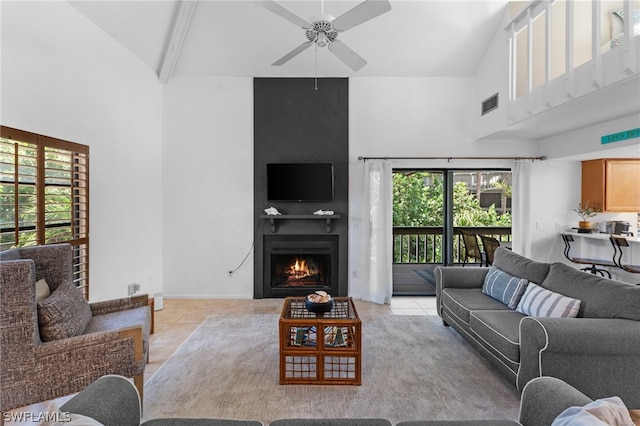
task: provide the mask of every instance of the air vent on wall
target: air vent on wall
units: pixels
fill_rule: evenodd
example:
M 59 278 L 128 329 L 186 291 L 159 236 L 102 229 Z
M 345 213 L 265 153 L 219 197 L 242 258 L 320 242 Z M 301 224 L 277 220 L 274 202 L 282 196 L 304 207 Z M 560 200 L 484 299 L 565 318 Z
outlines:
M 498 93 L 497 93 L 492 96 L 481 102 L 481 115 L 484 115 L 493 110 L 498 108 Z

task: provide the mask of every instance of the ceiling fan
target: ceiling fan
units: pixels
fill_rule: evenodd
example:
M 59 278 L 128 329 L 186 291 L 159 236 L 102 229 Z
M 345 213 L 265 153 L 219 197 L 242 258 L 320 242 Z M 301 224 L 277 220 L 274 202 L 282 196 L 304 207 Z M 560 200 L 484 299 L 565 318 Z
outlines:
M 334 17 L 324 13 L 324 2 L 321 15 L 307 20 L 274 0 L 259 0 L 255 2 L 261 6 L 298 26 L 303 28 L 308 41 L 300 45 L 272 64 L 276 66 L 282 65 L 312 45 L 319 47 L 327 46 L 330 51 L 354 71 L 360 70 L 367 62 L 350 48 L 337 39 L 338 34 L 374 18 L 390 10 L 391 6 L 387 0 L 366 0 L 338 17 Z

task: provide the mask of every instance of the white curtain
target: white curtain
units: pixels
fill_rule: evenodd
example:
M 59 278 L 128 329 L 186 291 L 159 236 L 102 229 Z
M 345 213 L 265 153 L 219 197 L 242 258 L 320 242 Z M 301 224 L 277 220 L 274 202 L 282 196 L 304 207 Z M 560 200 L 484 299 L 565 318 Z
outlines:
M 527 257 L 531 257 L 531 237 L 530 214 L 531 206 L 530 202 L 531 198 L 531 160 L 517 160 L 512 170 L 513 185 L 512 186 L 512 230 L 513 238 L 512 247 L 515 252 Z
M 385 160 L 366 160 L 364 169 L 363 216 L 363 239 L 362 243 L 364 258 L 362 263 L 365 270 L 363 276 L 364 280 L 363 299 L 369 301 L 381 304 L 390 303 L 392 292 L 392 171 L 389 162 Z

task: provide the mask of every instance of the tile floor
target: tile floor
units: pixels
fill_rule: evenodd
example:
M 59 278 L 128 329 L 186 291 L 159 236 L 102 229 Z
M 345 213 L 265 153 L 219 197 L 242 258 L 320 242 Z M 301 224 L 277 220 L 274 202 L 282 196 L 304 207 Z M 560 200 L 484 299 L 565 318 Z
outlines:
M 280 314 L 284 299 L 164 299 L 162 310 L 155 311 L 155 332 L 150 338 L 150 359 L 145 369 L 145 383 L 174 352 L 209 315 L 242 314 Z M 389 305 L 380 305 L 355 299 L 356 308 L 361 318 L 366 321 L 366 317 L 384 315 L 408 315 L 437 316 L 435 297 L 394 297 Z M 9 412 L 18 412 L 41 413 L 49 411 L 52 400 L 24 407 L 18 408 Z M 65 396 L 52 401 L 59 406 L 65 403 L 72 396 Z M 33 425 L 35 422 L 22 422 L 12 421 L 11 425 Z
M 280 314 L 282 307 L 283 299 L 164 299 L 163 309 L 155 312 L 155 332 L 150 339 L 150 359 L 145 370 L 145 381 L 149 379 L 155 372 L 209 315 L 232 314 Z M 356 308 L 363 319 L 370 315 L 426 315 L 437 316 L 435 297 L 393 297 L 390 305 L 380 305 L 355 299 Z

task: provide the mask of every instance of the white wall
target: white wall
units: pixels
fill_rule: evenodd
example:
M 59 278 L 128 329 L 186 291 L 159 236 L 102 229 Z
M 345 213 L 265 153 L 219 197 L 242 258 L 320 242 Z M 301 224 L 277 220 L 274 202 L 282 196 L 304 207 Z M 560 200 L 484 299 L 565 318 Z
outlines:
M 162 88 L 153 72 L 139 60 L 94 25 L 66 2 L 2 2 L 2 68 L 1 119 L 3 125 L 89 145 L 90 151 L 90 300 L 99 300 L 127 295 L 127 285 L 133 282 L 140 283 L 144 292 L 154 293 L 162 289 L 161 256 L 161 193 L 160 189 L 161 107 Z
M 164 94 L 163 183 L 163 269 L 165 297 L 190 297 L 253 298 L 253 251 L 241 268 L 231 276 L 229 272 L 238 266 L 252 247 L 253 233 L 253 78 L 172 78 L 165 88 Z
M 357 298 L 361 295 L 363 283 L 360 279 L 364 267 L 360 229 L 367 224 L 362 222 L 363 162 L 358 160 L 358 156 L 373 157 L 419 157 L 462 156 L 466 157 L 493 156 L 539 156 L 538 148 L 535 144 L 518 141 L 485 141 L 479 142 L 474 139 L 475 127 L 475 115 L 479 114 L 479 108 L 474 98 L 475 82 L 474 78 L 351 78 L 350 83 L 350 197 L 350 251 L 349 255 L 350 271 L 349 294 Z M 496 160 L 394 160 L 391 166 L 396 167 L 438 168 L 492 167 L 510 168 L 514 161 Z
M 237 272 L 230 275 L 249 252 L 253 237 L 253 91 L 251 78 L 174 78 L 163 88 L 152 71 L 65 2 L 2 2 L 2 71 L 1 118 L 4 125 L 90 145 L 91 149 L 91 300 L 98 300 L 125 295 L 128 283 L 141 282 L 144 291 L 182 297 L 253 297 L 253 252 Z M 550 156 L 550 161 L 534 163 L 532 170 L 533 192 L 532 233 L 534 258 L 558 261 L 556 225 L 563 226 L 577 220 L 571 208 L 579 202 L 580 180 L 578 154 L 603 149 L 597 142 L 601 135 L 636 127 L 633 116 L 541 141 L 474 141 L 478 128 L 479 101 L 491 94 L 501 85 L 497 79 L 484 90 L 475 78 L 351 78 L 350 82 L 350 273 L 362 271 L 361 214 L 362 163 L 357 156 Z M 393 167 L 511 167 L 511 161 L 394 161 Z M 350 293 L 357 297 L 363 284 L 356 278 L 350 280 Z M 494 53 L 490 48 L 480 73 L 487 76 Z M 491 46 L 497 49 L 502 41 L 497 38 Z

